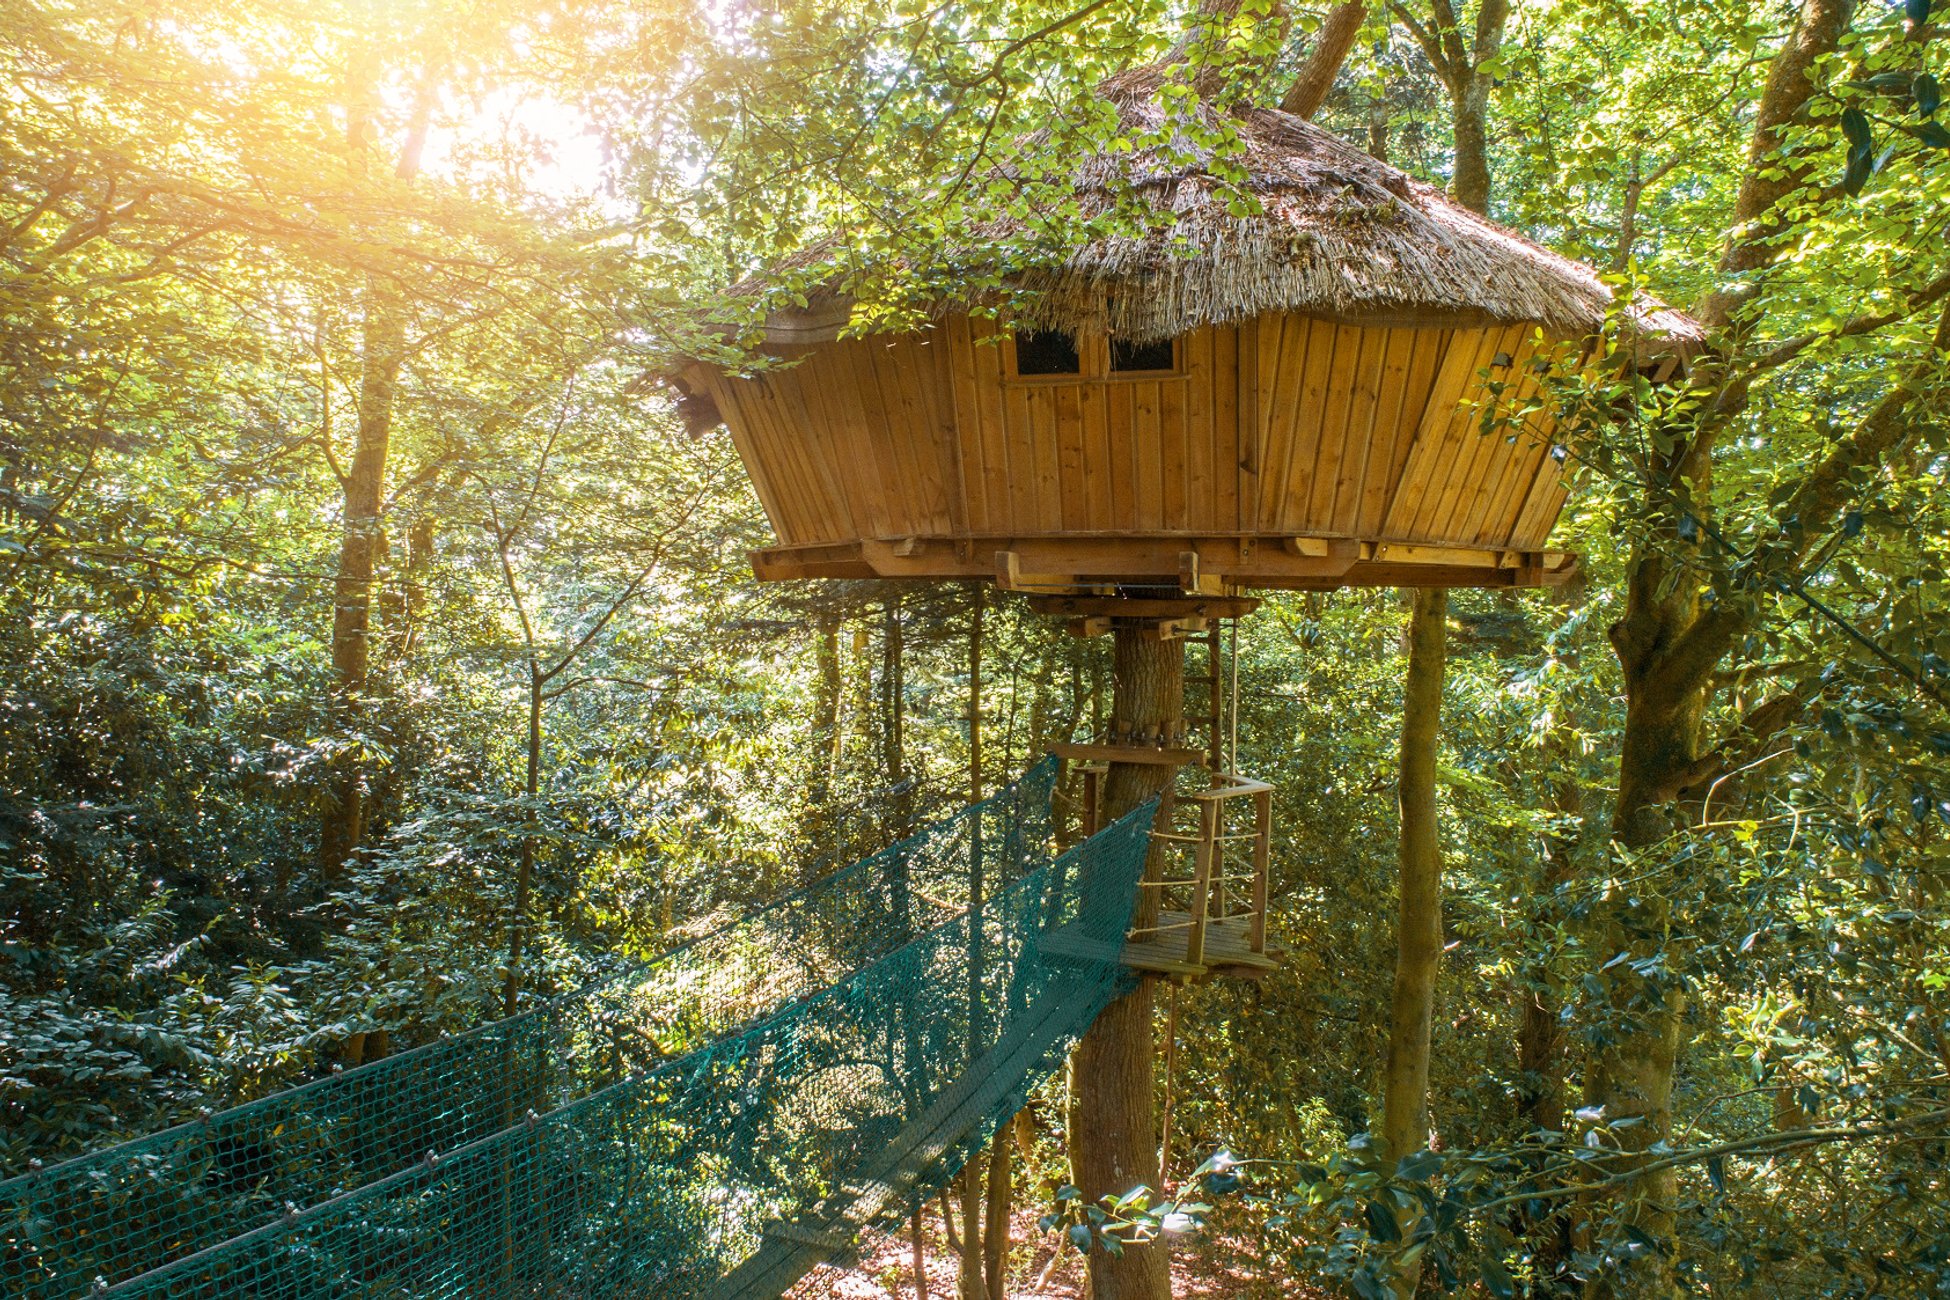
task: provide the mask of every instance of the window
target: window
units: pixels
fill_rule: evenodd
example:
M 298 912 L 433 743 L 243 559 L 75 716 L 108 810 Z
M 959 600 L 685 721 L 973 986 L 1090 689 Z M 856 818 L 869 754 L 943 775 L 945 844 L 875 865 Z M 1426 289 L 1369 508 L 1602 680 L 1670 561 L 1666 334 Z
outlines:
M 1168 371 L 1175 369 L 1175 355 L 1174 340 L 1168 338 L 1154 341 L 1139 343 L 1121 339 L 1111 339 L 1111 372 L 1145 372 Z
M 1080 373 L 1080 358 L 1074 337 L 1059 331 L 1018 331 L 1015 336 L 1016 373 L 1024 376 L 1047 375 L 1075 375 Z

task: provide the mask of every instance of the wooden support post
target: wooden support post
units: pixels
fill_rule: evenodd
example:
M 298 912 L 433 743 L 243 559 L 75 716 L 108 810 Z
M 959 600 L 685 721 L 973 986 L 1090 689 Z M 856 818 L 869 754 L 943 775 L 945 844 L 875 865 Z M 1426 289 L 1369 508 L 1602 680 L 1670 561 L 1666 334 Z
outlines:
M 1255 837 L 1253 847 L 1253 907 L 1248 946 L 1252 952 L 1263 955 L 1266 951 L 1266 917 L 1269 904 L 1270 835 L 1271 819 L 1271 790 L 1261 790 L 1254 795 L 1255 815 Z
M 1219 800 L 1202 798 L 1199 802 L 1200 827 L 1194 851 L 1195 865 L 1185 959 L 1188 964 L 1201 965 L 1204 959 L 1205 934 L 1209 917 L 1214 863 L 1218 853 Z
M 1135 990 L 1106 1009 L 1079 1043 L 1070 1060 L 1068 1123 L 1071 1177 L 1087 1204 L 1143 1186 L 1160 1188 L 1155 1079 L 1154 1030 L 1155 980 L 1144 979 Z M 1176 736 L 1183 710 L 1183 642 L 1145 635 L 1142 623 L 1132 619 L 1117 624 L 1114 645 L 1113 735 Z M 1128 1245 L 1119 1255 L 1093 1249 L 1087 1259 L 1092 1295 L 1105 1300 L 1171 1300 L 1169 1258 L 1161 1242 Z M 1170 788 L 1176 769 L 1167 764 L 1112 760 L 1105 778 L 1101 815 L 1106 823 Z M 1156 925 L 1159 908 L 1156 889 L 1140 890 L 1137 926 Z M 1155 879 L 1163 870 L 1168 844 L 1154 841 L 1146 866 L 1146 879 Z

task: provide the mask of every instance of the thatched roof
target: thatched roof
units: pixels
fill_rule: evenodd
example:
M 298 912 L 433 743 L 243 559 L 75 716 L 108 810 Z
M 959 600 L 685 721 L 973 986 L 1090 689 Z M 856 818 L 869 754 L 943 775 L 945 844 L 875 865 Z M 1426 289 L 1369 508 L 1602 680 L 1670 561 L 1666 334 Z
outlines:
M 1076 191 L 1088 216 L 1110 211 L 1120 195 L 1138 194 L 1160 218 L 1149 233 L 1099 238 L 1054 257 L 1048 266 L 1013 267 L 1011 281 L 1026 294 L 1013 305 L 1018 323 L 1071 330 L 1103 330 L 1142 341 L 1280 311 L 1359 321 L 1537 323 L 1564 337 L 1595 334 L 1613 297 L 1595 272 L 1467 210 L 1436 188 L 1389 166 L 1306 120 L 1272 108 L 1245 108 L 1232 115 L 1245 153 L 1236 159 L 1261 210 L 1241 217 L 1226 210 L 1227 187 L 1209 171 L 1209 156 L 1190 144 L 1085 157 L 1074 169 Z M 1149 65 L 1114 77 L 1100 87 L 1131 137 L 1161 138 L 1170 124 L 1159 87 L 1183 66 Z M 808 342 L 831 337 L 848 319 L 851 301 L 836 291 L 814 296 L 808 307 L 773 313 L 764 332 L 774 342 Z M 1664 341 L 1649 350 L 1691 351 L 1702 333 L 1684 314 L 1651 303 L 1635 310 L 1643 331 Z M 998 220 L 950 260 L 970 267 L 982 263 L 991 247 L 1026 235 L 1019 222 Z M 802 266 L 834 257 L 829 245 L 793 259 Z M 1020 149 L 1032 157 L 1046 133 L 1023 139 Z M 740 289 L 761 291 L 768 278 L 758 276 Z M 1222 110 L 1187 99 L 1205 114 Z

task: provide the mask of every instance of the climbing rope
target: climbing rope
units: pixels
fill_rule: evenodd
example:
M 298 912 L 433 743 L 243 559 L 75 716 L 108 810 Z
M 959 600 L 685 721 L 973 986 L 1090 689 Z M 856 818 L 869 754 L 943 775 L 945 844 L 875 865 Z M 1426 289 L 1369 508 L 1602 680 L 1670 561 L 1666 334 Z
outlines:
M 41 1300 L 92 1294 L 136 1276 L 398 1179 L 491 1141 L 533 1112 L 546 1115 L 807 1001 L 964 912 L 976 869 L 993 882 L 1011 881 L 1048 862 L 1054 761 L 1045 760 L 1014 785 L 882 851 L 644 963 L 524 1013 L 153 1135 L 0 1182 L 0 1295 Z

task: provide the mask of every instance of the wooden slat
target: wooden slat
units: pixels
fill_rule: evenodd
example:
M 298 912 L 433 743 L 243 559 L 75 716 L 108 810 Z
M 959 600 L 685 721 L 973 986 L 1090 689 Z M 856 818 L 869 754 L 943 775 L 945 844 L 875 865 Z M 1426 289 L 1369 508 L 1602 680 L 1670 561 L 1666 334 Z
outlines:
M 914 513 L 921 492 L 913 463 L 913 428 L 899 406 L 897 390 L 884 385 L 875 351 L 885 346 L 882 340 L 864 339 L 843 342 L 831 355 L 847 364 L 836 367 L 836 404 L 842 408 L 857 445 L 869 459 L 879 489 L 875 501 L 881 513 L 881 537 L 911 535 L 924 531 Z
M 1136 518 L 1138 488 L 1140 472 L 1133 415 L 1133 394 L 1130 384 L 1109 385 L 1105 390 L 1109 455 L 1105 470 L 1110 486 L 1110 507 L 1112 520 L 1132 520 Z
M 1206 389 L 1209 395 L 1206 416 L 1211 430 L 1213 513 L 1212 528 L 1221 531 L 1244 530 L 1253 525 L 1240 515 L 1241 439 L 1238 418 L 1237 385 L 1238 330 L 1231 327 L 1215 327 L 1208 332 Z
M 950 369 L 951 349 L 939 330 L 932 332 L 916 347 L 924 362 L 917 368 L 916 385 L 920 393 L 925 420 L 932 435 L 929 445 L 941 495 L 941 509 L 945 515 L 947 532 L 963 535 L 970 531 L 966 508 Z
M 1158 386 L 1150 382 L 1134 382 L 1124 386 L 1132 389 L 1132 425 L 1138 471 L 1136 483 L 1134 518 L 1139 529 L 1154 532 L 1164 527 L 1164 485 Z
M 1086 471 L 1084 447 L 1086 438 L 1082 413 L 1082 393 L 1096 385 L 1075 385 L 1055 389 L 1054 431 L 1059 472 L 1060 526 L 1066 531 L 1083 531 L 1091 527 L 1088 500 L 1089 476 Z
M 755 434 L 755 421 L 743 402 L 745 386 L 734 382 L 727 382 L 714 377 L 707 385 L 708 394 L 726 418 L 726 424 L 741 459 L 747 468 L 760 503 L 780 540 L 789 545 L 806 540 L 797 527 L 797 520 L 788 517 L 775 482 L 782 469 L 776 458 L 760 454 Z
M 1026 385 L 1007 385 L 1002 393 L 1004 467 L 1007 479 L 1010 505 L 1009 514 L 1011 530 L 1018 532 L 1041 532 L 1043 527 L 1038 506 L 1039 499 L 1036 461 L 1030 406 L 1033 390 Z
M 806 368 L 803 364 L 769 373 L 760 381 L 769 393 L 780 447 L 803 468 L 807 506 L 818 513 L 818 522 L 810 523 L 807 531 L 820 541 L 859 536 L 861 520 L 855 516 L 849 496 L 840 487 L 831 438 L 824 428 L 823 418 L 816 420 L 805 398 Z M 781 349 L 785 361 L 806 355 L 806 348 Z
M 1379 412 L 1383 403 L 1384 373 L 1392 331 L 1377 329 L 1362 329 L 1358 361 L 1351 375 L 1349 413 L 1332 496 L 1323 531 L 1353 536 L 1357 527 L 1366 472 L 1378 436 L 1387 435 L 1379 425 Z
M 1003 387 L 1003 357 L 1007 342 L 985 343 L 981 339 L 994 337 L 993 328 L 985 325 L 975 340 L 972 352 L 975 360 L 979 409 L 981 462 L 988 500 L 991 530 L 1005 532 L 1017 531 L 1027 520 L 1019 513 L 1018 502 L 1010 476 L 1009 444 Z
M 1184 382 L 1176 378 L 1153 383 L 1159 406 L 1159 434 L 1163 527 L 1176 532 L 1189 529 L 1188 494 L 1189 477 Z
M 1309 342 L 1315 338 L 1313 323 L 1302 317 L 1283 315 L 1260 320 L 1258 370 L 1265 387 L 1260 394 L 1261 456 L 1262 475 L 1260 513 L 1261 527 L 1278 531 L 1289 528 L 1293 515 L 1288 504 L 1295 486 L 1296 464 L 1301 457 L 1302 430 L 1318 419 L 1318 407 L 1303 405 L 1307 367 L 1313 359 Z
M 1234 525 L 1220 520 L 1214 480 L 1215 434 L 1211 419 L 1213 330 L 1199 328 L 1179 342 L 1179 356 L 1186 378 L 1182 381 L 1187 527 L 1199 531 L 1226 530 Z
M 1084 529 L 1108 532 L 1117 517 L 1113 512 L 1112 501 L 1116 471 L 1111 456 L 1107 394 L 1103 386 L 1092 384 L 1081 388 L 1079 405 L 1083 436 L 1085 475 L 1084 487 L 1085 513 Z
M 951 386 L 954 451 L 967 527 L 976 533 L 1000 531 L 986 481 L 982 427 L 982 401 L 978 394 L 977 364 L 973 352 L 974 344 L 967 316 L 955 315 L 945 323 L 947 369 Z
M 1447 351 L 1453 330 L 1405 329 L 1400 332 L 1411 339 L 1407 368 L 1401 383 L 1401 403 L 1395 415 L 1394 433 L 1385 460 L 1378 450 L 1369 471 L 1357 536 L 1381 536 L 1391 497 L 1405 467 L 1415 441 L 1418 425 L 1429 403 L 1438 370 Z
M 1386 537 L 1421 538 L 1422 517 L 1432 496 L 1439 492 L 1454 452 L 1448 438 L 1466 389 L 1471 384 L 1481 356 L 1487 358 L 1490 331 L 1458 330 L 1453 334 L 1446 349 L 1426 408 L 1417 423 L 1413 446 L 1391 496 L 1389 508 L 1381 530 Z
M 1361 536 L 1371 526 L 1379 493 L 1375 485 L 1385 484 L 1394 462 L 1395 447 L 1409 436 L 1403 427 L 1403 412 L 1407 399 L 1406 391 L 1416 350 L 1426 341 L 1417 330 L 1397 328 L 1387 330 L 1377 378 L 1376 404 L 1370 422 L 1368 444 L 1360 458 L 1361 469 L 1359 483 L 1339 508 L 1347 522 L 1338 529 L 1350 536 Z
M 1445 528 L 1448 536 L 1459 543 L 1496 545 L 1508 542 L 1510 517 L 1521 507 L 1523 495 L 1534 475 L 1537 446 L 1521 429 L 1500 428 L 1488 437 L 1490 452 Z M 1522 338 L 1512 355 L 1513 364 L 1501 377 L 1506 387 L 1497 405 L 1500 417 L 1524 403 L 1537 391 L 1536 376 L 1531 364 L 1536 356 L 1536 332 L 1530 331 Z
M 1345 532 L 1352 522 L 1340 522 L 1340 494 L 1342 490 L 1342 466 L 1359 463 L 1373 429 L 1375 402 L 1375 372 L 1380 369 L 1384 331 L 1340 324 L 1334 331 L 1334 382 L 1328 400 L 1328 413 L 1320 428 L 1320 449 L 1314 460 L 1314 475 L 1306 519 L 1309 532 Z
M 1456 541 L 1451 530 L 1460 503 L 1472 491 L 1486 468 L 1495 440 L 1479 433 L 1480 412 L 1474 407 L 1486 397 L 1480 372 L 1487 370 L 1496 378 L 1507 372 L 1494 364 L 1496 357 L 1511 354 L 1519 340 L 1519 326 L 1488 331 L 1463 397 L 1467 406 L 1454 412 L 1447 435 L 1450 453 L 1446 459 L 1446 473 L 1439 477 L 1439 489 L 1428 493 L 1418 517 L 1416 530 L 1411 536 L 1417 540 Z

